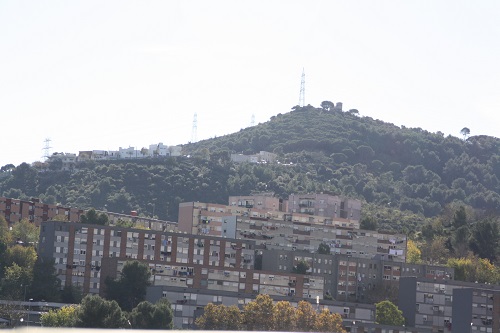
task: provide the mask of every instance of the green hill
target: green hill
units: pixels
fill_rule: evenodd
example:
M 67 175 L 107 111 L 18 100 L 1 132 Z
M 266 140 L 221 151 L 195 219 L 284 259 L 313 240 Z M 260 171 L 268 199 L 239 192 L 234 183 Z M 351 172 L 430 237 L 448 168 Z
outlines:
M 359 117 L 355 110 L 345 112 L 308 107 L 294 107 L 291 112 L 272 117 L 268 122 L 228 135 L 183 146 L 184 157 L 127 161 L 82 162 L 74 172 L 52 171 L 40 171 L 25 162 L 0 178 L 0 193 L 4 196 L 16 198 L 40 197 L 42 201 L 85 208 L 89 207 L 127 213 L 132 209 L 149 216 L 156 215 L 162 219 L 177 220 L 178 203 L 185 201 L 196 201 L 226 203 L 228 195 L 244 195 L 256 191 L 274 192 L 285 199 L 290 193 L 327 192 L 355 197 L 366 201 L 364 215 L 376 215 L 384 228 L 415 230 L 426 218 L 437 216 L 449 203 L 460 202 L 491 214 L 500 215 L 500 139 L 486 136 L 472 136 L 465 140 L 439 133 L 430 133 L 421 129 L 403 128 L 367 117 Z M 252 154 L 262 150 L 278 153 L 280 164 L 235 164 L 230 161 L 230 153 Z

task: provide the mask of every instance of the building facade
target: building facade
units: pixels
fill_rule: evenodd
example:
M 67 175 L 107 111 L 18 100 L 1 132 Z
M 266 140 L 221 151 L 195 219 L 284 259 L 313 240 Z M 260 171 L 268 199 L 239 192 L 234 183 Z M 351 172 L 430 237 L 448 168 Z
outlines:
M 83 210 L 75 208 L 41 203 L 38 199 L 33 199 L 29 201 L 2 197 L 0 197 L 0 216 L 3 216 L 10 225 L 21 220 L 26 219 L 38 226 L 43 222 L 54 219 L 56 216 L 67 221 L 76 222 L 80 220 L 80 216 L 85 212 Z
M 162 292 L 187 291 L 191 293 L 212 294 L 231 293 L 233 298 L 251 298 L 262 292 L 273 297 L 282 297 L 293 300 L 324 298 L 324 280 L 322 276 L 269 271 L 258 271 L 254 270 L 255 258 L 255 242 L 251 240 L 228 239 L 217 237 L 139 229 L 126 229 L 114 226 L 102 226 L 78 223 L 51 221 L 41 224 L 39 247 L 39 255 L 54 261 L 56 270 L 63 286 L 80 286 L 84 293 L 102 294 L 106 277 L 117 277 L 126 260 L 138 260 L 147 264 L 152 272 L 151 285 Z M 181 326 L 187 320 L 188 324 L 192 324 L 194 313 L 189 311 L 176 319 Z M 202 303 L 204 298 L 199 298 Z
M 500 332 L 500 286 L 449 280 L 441 280 L 413 277 L 405 277 L 400 279 L 399 294 L 399 307 L 402 311 L 408 326 L 430 329 L 434 332 L 470 333 L 489 332 Z
M 291 194 L 288 199 L 288 211 L 292 213 L 300 213 L 318 216 L 337 218 L 359 221 L 361 214 L 361 200 L 345 198 L 328 194 L 319 193 L 317 194 Z

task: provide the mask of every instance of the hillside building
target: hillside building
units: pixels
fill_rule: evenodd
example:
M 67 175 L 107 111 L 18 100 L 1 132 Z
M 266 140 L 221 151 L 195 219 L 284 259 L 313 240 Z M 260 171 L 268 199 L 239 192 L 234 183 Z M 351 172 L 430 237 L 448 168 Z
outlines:
M 274 250 L 264 250 L 259 252 L 262 258 L 262 269 L 267 271 L 292 272 L 300 261 L 306 262 L 309 268 L 306 273 L 323 276 L 325 283 L 325 295 L 329 295 L 338 301 L 361 302 L 369 302 L 378 291 L 397 290 L 400 277 L 415 276 L 442 281 L 452 280 L 454 276 L 454 269 L 449 267 L 408 263 L 384 259 L 379 256 L 365 257 L 365 258 L 342 254 L 333 255 L 313 253 L 306 251 Z M 386 292 L 386 297 L 390 296 Z M 394 298 L 398 295 L 393 294 Z
M 500 286 L 495 285 L 472 283 L 450 280 L 438 280 L 415 277 L 405 277 L 400 279 L 399 294 L 399 307 L 402 311 L 408 326 L 425 329 L 430 329 L 434 332 L 446 332 L 459 333 L 500 332 Z
M 38 199 L 33 199 L 29 201 L 2 197 L 0 197 L 0 216 L 3 216 L 10 225 L 23 219 L 27 219 L 31 222 L 38 226 L 43 222 L 51 220 L 58 216 L 67 221 L 76 222 L 80 220 L 80 216 L 84 213 L 83 210 L 75 208 L 41 203 Z
M 360 205 L 359 201 L 333 200 L 333 196 L 306 196 L 311 203 L 315 199 L 327 208 L 319 213 L 325 214 L 329 212 L 334 215 L 336 203 L 345 203 L 345 212 L 350 211 L 348 218 L 315 215 L 293 212 L 289 202 L 297 203 L 299 197 L 295 197 L 287 203 L 273 197 L 261 195 L 255 196 L 238 196 L 230 197 L 229 206 L 217 204 L 194 202 L 180 203 L 179 208 L 179 218 L 178 231 L 196 235 L 207 235 L 240 239 L 250 239 L 255 241 L 258 250 L 269 249 L 316 252 L 320 244 L 325 244 L 329 246 L 332 253 L 350 255 L 354 257 L 369 258 L 377 256 L 384 260 L 405 262 L 406 253 L 406 236 L 402 234 L 379 232 L 359 229 L 359 215 Z
M 361 200 L 344 198 L 327 194 L 319 193 L 321 194 L 303 194 L 299 195 L 295 194 L 291 194 L 288 199 L 288 211 L 294 213 L 310 214 L 311 215 L 352 220 L 360 221 L 361 212 Z
M 239 163 L 245 163 L 243 162 L 252 163 L 272 163 L 276 162 L 277 158 L 277 154 L 276 154 L 269 152 L 264 151 L 260 151 L 259 153 L 251 155 L 235 154 L 231 154 L 230 158 L 232 162 Z
M 55 163 L 57 159 L 61 161 L 61 169 L 59 170 L 66 171 L 70 171 L 75 169 L 77 158 L 76 154 L 70 153 L 54 153 L 48 157 L 47 162 L 48 164 Z

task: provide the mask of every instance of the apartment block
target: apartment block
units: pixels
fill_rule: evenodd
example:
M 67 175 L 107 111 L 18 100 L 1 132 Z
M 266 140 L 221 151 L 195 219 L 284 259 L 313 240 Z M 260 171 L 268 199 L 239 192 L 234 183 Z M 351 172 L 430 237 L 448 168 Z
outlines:
M 0 197 L 0 216 L 3 216 L 7 221 L 10 224 L 17 222 L 23 219 L 27 219 L 38 226 L 44 221 L 48 221 L 58 216 L 63 218 L 68 221 L 76 222 L 80 220 L 80 216 L 84 213 L 81 209 L 41 203 L 38 199 L 33 199 L 29 201 L 9 198 Z
M 235 206 L 247 208 L 253 208 L 274 211 L 287 211 L 287 201 L 276 197 L 271 193 L 263 193 L 249 196 L 230 196 L 228 206 Z
M 281 210 L 271 210 L 276 207 L 287 208 L 286 204 L 280 202 L 280 200 L 269 195 L 262 194 L 251 196 L 234 196 L 229 198 L 229 206 L 217 204 L 194 202 L 180 203 L 179 208 L 179 218 L 178 231 L 192 234 L 254 240 L 258 249 L 268 249 L 316 252 L 320 244 L 327 244 L 330 248 L 332 253 L 349 255 L 362 258 L 371 258 L 376 255 L 384 260 L 388 260 L 404 262 L 406 257 L 406 236 L 402 234 L 364 230 L 359 230 L 359 220 L 336 217 L 315 215 L 293 212 Z M 325 200 L 325 206 L 336 207 L 332 195 L 309 195 L 310 200 Z M 359 207 L 354 203 L 348 207 Z M 333 209 L 331 213 L 336 214 Z
M 288 199 L 288 211 L 294 213 L 301 213 L 319 216 L 338 218 L 359 221 L 361 213 L 361 202 L 356 199 L 344 198 L 328 194 L 320 193 L 316 194 L 291 194 Z
M 406 236 L 402 234 L 355 229 L 355 225 L 333 220 L 325 219 L 321 220 L 308 215 L 280 213 L 271 218 L 252 216 L 245 216 L 237 217 L 236 238 L 249 239 L 255 240 L 259 249 L 279 249 L 295 251 L 303 251 L 316 252 L 320 244 L 329 245 L 331 253 L 350 255 L 354 257 L 371 258 L 376 255 L 386 260 L 405 261 L 406 255 Z
M 117 277 L 126 260 L 135 259 L 147 263 L 152 273 L 151 283 L 153 287 L 164 292 L 179 290 L 188 291 L 192 293 L 232 293 L 234 297 L 241 294 L 246 298 L 251 298 L 260 293 L 268 294 L 273 297 L 284 297 L 291 300 L 316 299 L 323 300 L 324 290 L 324 280 L 323 276 L 261 271 L 254 270 L 255 258 L 255 241 L 246 240 L 138 229 L 127 229 L 114 226 L 102 226 L 78 223 L 51 221 L 42 223 L 40 232 L 39 255 L 54 261 L 58 276 L 61 280 L 63 286 L 74 285 L 82 287 L 84 293 L 102 293 L 105 277 Z M 185 319 L 191 323 L 195 314 L 190 312 L 184 317 L 176 318 L 183 323 Z
M 414 277 L 405 277 L 400 279 L 399 298 L 399 306 L 409 326 L 420 328 L 430 328 L 434 332 L 471 333 L 480 332 L 500 332 L 500 286 L 449 280 L 438 280 Z
M 262 250 L 261 254 L 262 258 L 262 269 L 268 271 L 273 270 L 279 272 L 292 272 L 299 262 L 306 262 L 309 268 L 307 274 L 323 276 L 325 284 L 325 295 L 330 296 L 335 299 L 351 302 L 371 302 L 370 294 L 379 287 L 386 289 L 391 286 L 396 291 L 399 286 L 399 278 L 406 276 L 415 276 L 434 279 L 438 281 L 454 279 L 454 268 L 419 264 L 412 264 L 384 259 L 376 255 L 369 258 L 363 258 L 342 254 L 330 255 L 326 254 L 312 253 L 305 251 L 275 250 Z

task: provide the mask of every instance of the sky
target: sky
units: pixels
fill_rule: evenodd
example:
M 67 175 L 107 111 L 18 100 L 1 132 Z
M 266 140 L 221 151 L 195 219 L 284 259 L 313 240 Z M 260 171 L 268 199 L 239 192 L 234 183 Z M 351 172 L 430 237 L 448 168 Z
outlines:
M 318 107 L 322 101 L 342 102 L 345 110 L 358 109 L 360 114 L 395 124 L 459 136 L 461 128 L 468 127 L 471 135 L 500 136 L 500 2 L 496 0 L 469 1 L 457 0 L 387 0 L 287 1 L 265 0 L 239 1 L 201 0 L 157 1 L 103 0 L 47 1 L 0 0 L 0 166 L 43 160 L 47 138 L 51 152 L 77 153 L 82 150 L 116 150 L 130 146 L 140 148 L 161 142 L 166 145 L 185 144 L 193 139 L 194 115 L 197 114 L 196 137 L 197 141 L 236 132 L 251 125 L 265 122 L 278 113 L 286 113 L 299 103 L 301 73 L 305 70 L 305 103 Z

